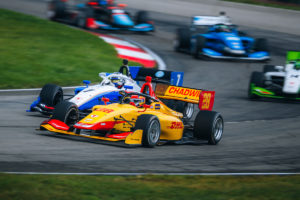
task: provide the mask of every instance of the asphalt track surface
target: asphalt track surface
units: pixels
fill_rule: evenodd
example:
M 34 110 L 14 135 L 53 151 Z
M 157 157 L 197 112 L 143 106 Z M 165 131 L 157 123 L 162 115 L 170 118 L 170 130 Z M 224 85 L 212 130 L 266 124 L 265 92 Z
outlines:
M 154 148 L 124 148 L 52 136 L 35 130 L 44 118 L 37 114 L 24 113 L 36 95 L 19 93 L 1 94 L 0 103 L 0 171 L 31 172 L 140 172 L 152 173 L 161 172 L 182 173 L 205 172 L 300 172 L 300 103 L 273 101 L 249 101 L 246 96 L 249 78 L 252 71 L 262 70 L 263 63 L 254 63 L 223 61 L 211 61 L 195 60 L 189 55 L 173 52 L 172 45 L 175 28 L 188 24 L 193 13 L 190 9 L 197 9 L 198 13 L 213 15 L 224 9 L 240 26 L 252 36 L 268 38 L 272 52 L 272 59 L 271 64 L 283 64 L 286 50 L 300 50 L 300 26 L 284 21 L 299 17 L 299 12 L 275 10 L 278 15 L 277 24 L 261 25 L 273 17 L 274 9 L 240 5 L 215 1 L 202 1 L 190 0 L 179 3 L 175 0 L 160 1 L 170 4 L 167 8 L 157 4 L 157 0 L 152 0 L 145 4 L 156 24 L 157 29 L 155 33 L 146 35 L 132 34 L 116 34 L 138 42 L 149 47 L 163 58 L 170 70 L 185 71 L 184 86 L 216 90 L 216 96 L 214 110 L 218 111 L 223 115 L 225 122 L 225 130 L 222 141 L 216 147 L 205 144 L 199 145 L 167 145 Z M 6 8 L 42 17 L 44 17 L 45 2 L 34 0 L 11 0 L 0 3 L 0 8 Z M 141 0 L 124 0 L 131 8 L 140 9 Z M 247 16 L 250 20 L 252 14 L 258 19 L 247 21 Z M 241 18 L 237 15 L 245 9 Z M 228 11 L 232 12 L 232 17 Z

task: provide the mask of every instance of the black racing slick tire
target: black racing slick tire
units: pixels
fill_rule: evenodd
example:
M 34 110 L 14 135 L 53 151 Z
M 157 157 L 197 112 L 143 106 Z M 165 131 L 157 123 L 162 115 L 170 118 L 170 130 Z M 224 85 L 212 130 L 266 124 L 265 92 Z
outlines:
M 174 50 L 178 52 L 180 52 L 182 49 L 189 50 L 190 46 L 190 40 L 191 34 L 189 29 L 187 28 L 179 28 L 178 30 L 177 28 L 176 40 L 175 38 L 174 45 Z
M 224 124 L 222 116 L 218 112 L 212 111 L 199 111 L 197 115 L 194 122 L 194 137 L 198 139 L 207 140 L 209 144 L 214 145 L 218 144 L 220 141 L 222 137 L 224 129 Z
M 264 73 L 260 72 L 255 72 L 257 71 L 253 72 L 252 71 L 251 77 L 249 82 L 248 93 L 248 98 L 251 99 L 256 99 L 260 97 L 252 93 L 252 85 L 254 84 L 255 86 L 262 87 L 264 86 Z
M 202 50 L 205 46 L 205 42 L 206 42 L 205 38 L 201 36 L 198 36 L 196 39 L 195 46 L 192 53 L 195 59 L 196 58 L 200 58 L 200 57 Z
M 52 116 L 51 119 L 55 119 L 59 120 L 63 122 L 69 126 L 72 126 L 79 121 L 79 112 L 77 107 L 74 103 L 67 101 L 63 101 L 56 105 Z
M 44 85 L 41 91 L 39 96 L 40 98 L 40 102 L 45 104 L 45 105 L 53 107 L 60 102 L 63 101 L 63 92 L 62 88 L 54 84 L 48 84 Z
M 148 147 L 152 147 L 156 146 L 159 141 L 161 132 L 160 124 L 159 120 L 156 116 L 148 114 L 142 114 L 144 115 L 140 115 L 137 119 L 134 130 L 138 130 L 139 129 L 143 130 L 142 143 L 143 146 Z
M 263 72 L 263 73 L 270 72 L 274 72 L 278 71 L 275 67 L 274 65 L 264 65 Z
M 94 12 L 92 8 L 86 7 L 88 8 L 86 8 L 79 13 L 76 21 L 76 25 L 81 28 L 83 29 L 87 29 L 88 28 L 86 22 L 88 17 L 89 18 L 93 18 L 94 16 Z
M 66 3 L 64 1 L 60 0 L 53 0 L 49 2 L 48 5 L 47 15 L 48 19 L 56 21 L 55 20 L 58 18 L 64 18 L 66 9 Z
M 137 12 L 135 19 L 136 24 L 148 23 L 149 21 L 148 12 L 144 11 L 141 11 Z
M 268 52 L 269 51 L 269 47 L 267 39 L 263 38 L 258 38 L 257 40 L 256 38 L 254 49 L 256 51 L 264 51 Z

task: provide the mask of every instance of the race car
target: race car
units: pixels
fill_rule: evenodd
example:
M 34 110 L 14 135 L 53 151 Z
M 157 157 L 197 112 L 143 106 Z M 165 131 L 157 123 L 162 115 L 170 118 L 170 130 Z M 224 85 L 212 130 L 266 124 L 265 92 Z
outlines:
M 47 14 L 50 20 L 58 21 L 78 26 L 82 28 L 93 29 L 116 30 L 125 30 L 137 32 L 147 32 L 154 31 L 154 27 L 153 22 L 149 20 L 148 13 L 145 11 L 140 11 L 136 13 L 135 18 L 131 17 L 130 13 L 124 10 L 125 4 L 116 4 L 109 0 L 91 0 L 81 4 L 73 5 L 67 0 L 52 0 L 49 2 Z
M 241 60 L 264 61 L 270 59 L 267 40 L 263 38 L 255 39 L 246 35 L 244 32 L 238 31 L 237 26 L 232 24 L 227 16 L 220 16 L 216 17 L 210 16 L 194 16 L 192 19 L 192 25 L 188 28 L 179 28 L 177 31 L 176 38 L 174 42 L 174 50 L 178 52 L 183 52 L 191 54 L 196 58 L 205 58 L 222 59 Z
M 107 105 L 100 105 L 94 106 L 91 113 L 83 119 L 79 120 L 78 109 L 76 105 L 71 102 L 63 102 L 57 106 L 57 110 L 49 120 L 45 120 L 40 126 L 40 130 L 47 130 L 61 135 L 77 136 L 87 138 L 104 142 L 129 146 L 141 146 L 152 147 L 163 144 L 168 143 L 182 144 L 193 143 L 193 144 L 205 141 L 211 144 L 215 145 L 221 141 L 224 125 L 222 116 L 218 112 L 212 111 L 215 92 L 163 84 L 157 84 L 154 92 L 151 82 L 151 77 L 147 76 L 146 81 L 142 87 L 140 92 L 125 93 L 120 102 Z M 183 113 L 174 111 L 163 103 L 160 99 L 175 99 L 187 103 L 198 104 L 200 110 L 197 114 L 194 122 Z M 108 99 L 102 99 L 108 102 Z
M 106 102 L 101 101 L 103 97 L 108 98 L 110 103 L 119 102 L 122 96 L 119 92 L 139 92 L 140 90 L 139 81 L 145 80 L 146 75 L 153 77 L 155 83 L 164 83 L 181 86 L 183 82 L 184 72 L 176 72 L 161 70 L 145 68 L 132 66 L 128 66 L 128 61 L 123 59 L 123 66 L 121 66 L 119 72 L 111 73 L 99 73 L 99 75 L 102 79 L 101 83 L 89 87 L 90 81 L 86 80 L 82 81 L 87 85 L 84 87 L 79 87 L 75 88 L 74 95 L 65 95 L 67 101 L 74 103 L 78 108 L 82 116 L 84 116 L 91 112 L 91 108 L 96 105 L 102 105 Z M 63 91 L 61 87 L 54 84 L 46 84 L 42 89 L 37 100 L 32 103 L 28 112 L 35 112 L 37 111 L 43 114 L 48 115 L 52 114 L 55 107 L 59 102 L 63 101 L 64 97 Z
M 248 93 L 248 97 L 251 99 L 258 99 L 261 97 L 281 99 L 287 99 L 300 100 L 300 52 L 292 51 L 287 53 L 287 58 L 286 65 L 284 66 L 265 65 L 262 73 L 256 71 L 252 73 L 249 84 Z

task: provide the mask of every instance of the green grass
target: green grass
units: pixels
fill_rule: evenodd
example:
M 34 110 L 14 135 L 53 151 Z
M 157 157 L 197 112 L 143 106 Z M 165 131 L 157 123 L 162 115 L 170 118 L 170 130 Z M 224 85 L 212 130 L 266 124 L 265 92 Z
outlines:
M 227 1 L 240 3 L 244 3 L 257 5 L 269 7 L 273 7 L 286 9 L 295 10 L 300 10 L 300 6 L 299 4 L 295 4 L 283 3 L 272 1 L 262 0 L 264 1 L 258 0 L 224 0 L 222 1 Z
M 294 200 L 300 197 L 300 176 L 203 176 L 114 176 L 84 176 L 44 175 L 16 175 L 0 174 L 0 199 L 24 199 L 22 200 L 41 199 L 45 200 L 60 199 L 72 200 L 83 199 L 87 200 L 102 199 L 100 200 L 111 199 L 121 200 L 130 199 L 189 199 L 214 200 L 265 200 L 269 199 L 276 200 Z
M 54 83 L 62 86 L 77 85 L 83 80 L 99 81 L 98 72 L 112 72 L 118 70 L 122 60 L 117 57 L 117 53 L 114 48 L 97 37 L 91 34 L 71 28 L 62 24 L 56 23 L 31 16 L 0 9 L 0 88 L 23 88 L 40 87 L 47 83 Z

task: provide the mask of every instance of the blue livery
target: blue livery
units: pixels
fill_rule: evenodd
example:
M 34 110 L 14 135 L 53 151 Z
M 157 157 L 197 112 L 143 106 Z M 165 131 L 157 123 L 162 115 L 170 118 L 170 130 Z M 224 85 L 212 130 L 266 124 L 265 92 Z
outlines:
M 238 31 L 237 26 L 234 25 L 216 24 L 215 25 L 198 27 L 200 26 L 193 26 L 190 28 L 182 28 L 178 29 L 177 35 L 177 39 L 174 47 L 176 51 L 181 52 L 186 52 L 192 54 L 196 58 L 204 58 L 206 57 L 220 59 L 236 59 L 247 60 L 264 61 L 270 59 L 267 40 L 262 38 L 255 39 L 246 35 L 244 32 Z

